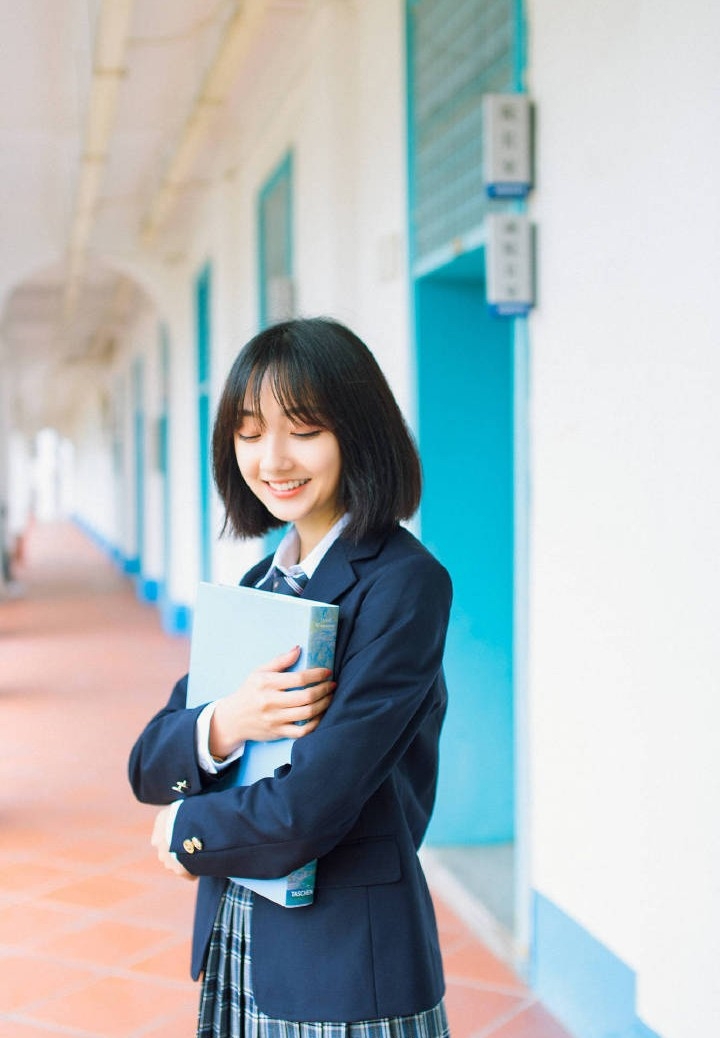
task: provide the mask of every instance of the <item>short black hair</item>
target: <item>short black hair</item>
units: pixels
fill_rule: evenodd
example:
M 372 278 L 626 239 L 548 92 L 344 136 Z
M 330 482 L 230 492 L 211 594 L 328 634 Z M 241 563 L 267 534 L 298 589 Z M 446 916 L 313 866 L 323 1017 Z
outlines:
M 342 535 L 355 541 L 369 533 L 384 530 L 413 515 L 419 504 L 422 482 L 420 460 L 412 436 L 383 373 L 368 347 L 347 326 L 326 317 L 285 320 L 258 333 L 239 353 L 230 370 L 218 406 L 213 433 L 213 476 L 226 510 L 223 529 L 241 538 L 257 537 L 285 524 L 269 512 L 242 479 L 235 456 L 234 435 L 239 427 L 243 405 L 249 393 L 257 412 L 263 380 L 267 377 L 277 400 L 287 414 L 330 429 L 338 440 L 342 461 L 339 500 L 351 517 Z

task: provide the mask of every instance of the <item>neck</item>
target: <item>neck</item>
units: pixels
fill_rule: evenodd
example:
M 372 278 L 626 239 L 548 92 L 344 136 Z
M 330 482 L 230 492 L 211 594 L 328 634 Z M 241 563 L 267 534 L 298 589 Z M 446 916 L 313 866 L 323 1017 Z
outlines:
M 330 521 L 317 525 L 314 524 L 309 528 L 303 523 L 295 525 L 299 540 L 300 547 L 299 556 L 300 561 L 307 557 L 326 535 L 340 518 L 342 513 L 338 513 Z

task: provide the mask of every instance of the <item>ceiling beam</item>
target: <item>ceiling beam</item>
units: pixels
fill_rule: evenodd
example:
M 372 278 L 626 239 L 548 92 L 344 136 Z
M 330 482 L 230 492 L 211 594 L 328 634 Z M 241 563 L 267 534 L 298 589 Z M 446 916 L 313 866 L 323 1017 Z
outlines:
M 257 30 L 267 11 L 267 0 L 246 0 L 239 3 L 221 39 L 214 57 L 206 73 L 184 125 L 180 138 L 163 174 L 158 188 L 142 222 L 141 235 L 144 244 L 151 245 L 178 202 L 183 189 L 190 178 L 198 157 L 212 130 L 239 74 L 244 59 L 254 40 Z
M 68 241 L 68 260 L 63 301 L 63 315 L 67 322 L 74 314 L 85 269 L 87 246 L 96 216 L 97 202 L 106 166 L 115 119 L 120 85 L 126 73 L 126 52 L 135 0 L 103 0 L 98 19 L 93 56 L 93 66 L 85 131 L 83 141 L 73 218 Z

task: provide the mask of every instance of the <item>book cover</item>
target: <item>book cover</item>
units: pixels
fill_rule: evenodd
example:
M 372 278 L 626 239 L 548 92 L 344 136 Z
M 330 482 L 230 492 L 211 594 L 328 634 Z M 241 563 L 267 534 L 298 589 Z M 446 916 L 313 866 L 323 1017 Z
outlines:
M 192 631 L 187 698 L 187 707 L 198 706 L 234 692 L 250 672 L 296 645 L 302 648 L 292 671 L 312 667 L 333 667 L 339 607 L 295 596 L 280 595 L 252 588 L 202 582 L 199 586 Z M 264 777 L 272 776 L 277 768 L 289 762 L 294 739 L 283 739 L 270 742 L 247 741 L 241 760 L 228 768 L 228 777 L 235 785 L 248 785 Z M 285 907 L 299 907 L 313 903 L 316 862 L 311 862 L 285 877 L 270 880 L 247 877 L 231 877 L 247 887 Z

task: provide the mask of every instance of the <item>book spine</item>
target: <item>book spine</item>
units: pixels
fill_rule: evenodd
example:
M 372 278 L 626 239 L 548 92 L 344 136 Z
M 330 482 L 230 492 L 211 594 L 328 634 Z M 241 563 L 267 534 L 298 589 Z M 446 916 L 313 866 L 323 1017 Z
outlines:
M 312 611 L 309 628 L 305 667 L 322 667 L 332 670 L 334 659 L 334 652 L 337 623 L 337 610 L 317 605 Z M 314 860 L 287 875 L 286 897 L 285 902 L 286 907 L 298 907 L 312 904 L 314 897 L 314 891 L 317 866 L 318 861 Z
M 314 897 L 315 881 L 318 861 L 314 860 L 287 875 L 285 897 L 285 907 L 300 907 L 312 904 Z
M 324 667 L 332 670 L 334 660 L 334 654 L 337 625 L 336 610 L 321 606 L 317 606 L 312 611 L 309 627 L 307 657 L 307 667 Z
M 307 648 L 303 667 L 322 667 L 332 670 L 334 659 L 334 653 L 337 623 L 337 610 L 318 605 L 313 608 L 309 624 Z M 314 891 L 317 866 L 318 861 L 314 860 L 290 873 L 286 878 L 285 907 L 299 907 L 312 904 L 314 897 Z

